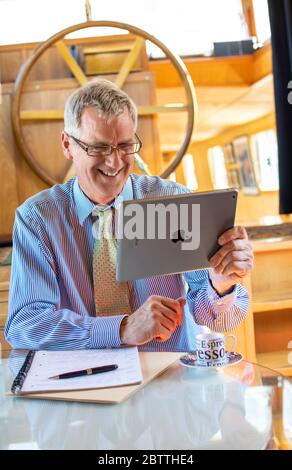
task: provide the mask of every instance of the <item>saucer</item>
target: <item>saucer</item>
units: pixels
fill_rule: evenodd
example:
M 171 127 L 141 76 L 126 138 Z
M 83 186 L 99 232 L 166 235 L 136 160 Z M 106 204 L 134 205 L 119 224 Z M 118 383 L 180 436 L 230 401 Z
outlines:
M 208 366 L 201 364 L 199 364 L 194 354 L 187 354 L 183 356 L 179 359 L 181 364 L 184 366 L 194 368 L 205 369 L 214 369 L 227 367 L 238 363 L 243 359 L 243 357 L 240 353 L 234 352 L 227 352 L 226 355 L 227 360 L 225 364 L 221 365 Z

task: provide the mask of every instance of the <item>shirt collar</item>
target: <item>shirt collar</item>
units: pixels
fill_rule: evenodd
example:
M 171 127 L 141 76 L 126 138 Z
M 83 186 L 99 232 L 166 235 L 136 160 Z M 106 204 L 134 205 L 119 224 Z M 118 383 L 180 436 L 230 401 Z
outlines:
M 78 182 L 77 177 L 75 179 L 73 186 L 73 194 L 77 213 L 80 224 L 82 225 L 87 217 L 92 213 L 94 209 L 98 210 L 101 206 L 96 204 L 89 199 L 81 189 Z M 105 207 L 113 207 L 117 209 L 121 202 L 128 199 L 133 199 L 133 191 L 131 177 L 129 176 L 121 192 L 110 205 Z

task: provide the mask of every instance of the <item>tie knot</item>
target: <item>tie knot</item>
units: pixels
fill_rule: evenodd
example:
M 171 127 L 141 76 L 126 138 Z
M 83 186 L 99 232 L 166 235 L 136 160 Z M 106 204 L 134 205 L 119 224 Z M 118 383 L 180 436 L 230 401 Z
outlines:
M 110 220 L 112 220 L 112 208 L 109 208 L 109 209 L 101 211 L 98 212 L 98 215 L 99 219 L 105 223 Z
M 96 238 L 100 239 L 103 238 L 110 239 L 114 238 L 113 227 L 113 210 L 114 209 L 111 208 L 98 212 L 98 223 L 97 221 L 98 226 L 96 232 Z

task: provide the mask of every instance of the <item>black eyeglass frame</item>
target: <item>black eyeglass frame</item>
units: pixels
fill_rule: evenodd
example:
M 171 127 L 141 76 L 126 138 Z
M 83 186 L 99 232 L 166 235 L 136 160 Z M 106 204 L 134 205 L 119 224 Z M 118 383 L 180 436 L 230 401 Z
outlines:
M 130 142 L 126 144 L 120 144 L 116 146 L 109 145 L 105 145 L 95 146 L 89 145 L 66 132 L 66 135 L 70 138 L 71 138 L 86 152 L 87 156 L 91 158 L 95 158 L 99 156 L 93 155 L 91 155 L 87 152 L 91 149 L 100 149 L 100 150 L 108 148 L 111 151 L 101 156 L 108 156 L 112 154 L 114 150 L 118 150 L 118 151 L 122 150 L 121 146 L 124 145 L 138 145 L 139 147 L 136 151 L 124 154 L 125 155 L 132 155 L 139 152 L 140 151 L 142 147 L 142 143 L 138 135 L 135 132 L 135 136 L 137 140 L 137 142 Z

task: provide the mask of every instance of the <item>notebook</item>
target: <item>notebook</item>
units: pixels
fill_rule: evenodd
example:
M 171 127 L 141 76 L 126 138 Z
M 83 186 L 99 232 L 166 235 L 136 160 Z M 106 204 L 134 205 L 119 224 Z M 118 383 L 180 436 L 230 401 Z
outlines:
M 27 355 L 23 365 L 13 383 L 11 389 L 11 393 L 19 395 L 25 395 L 29 394 L 61 391 L 88 390 L 109 388 L 137 384 L 141 383 L 143 379 L 141 369 L 140 361 L 137 347 L 124 347 L 126 348 L 112 349 L 57 351 L 30 351 Z M 117 369 L 108 372 L 63 379 L 51 379 L 50 377 L 68 372 L 82 370 L 109 364 L 117 364 Z
M 109 388 L 102 389 L 86 390 L 60 391 L 26 394 L 21 394 L 15 395 L 11 393 L 7 394 L 11 396 L 16 396 L 20 398 L 43 400 L 89 403 L 115 404 L 122 403 L 157 377 L 162 375 L 165 371 L 175 369 L 181 365 L 177 361 L 181 356 L 181 352 L 139 352 L 139 356 L 142 370 L 143 380 L 141 383 L 132 385 Z

